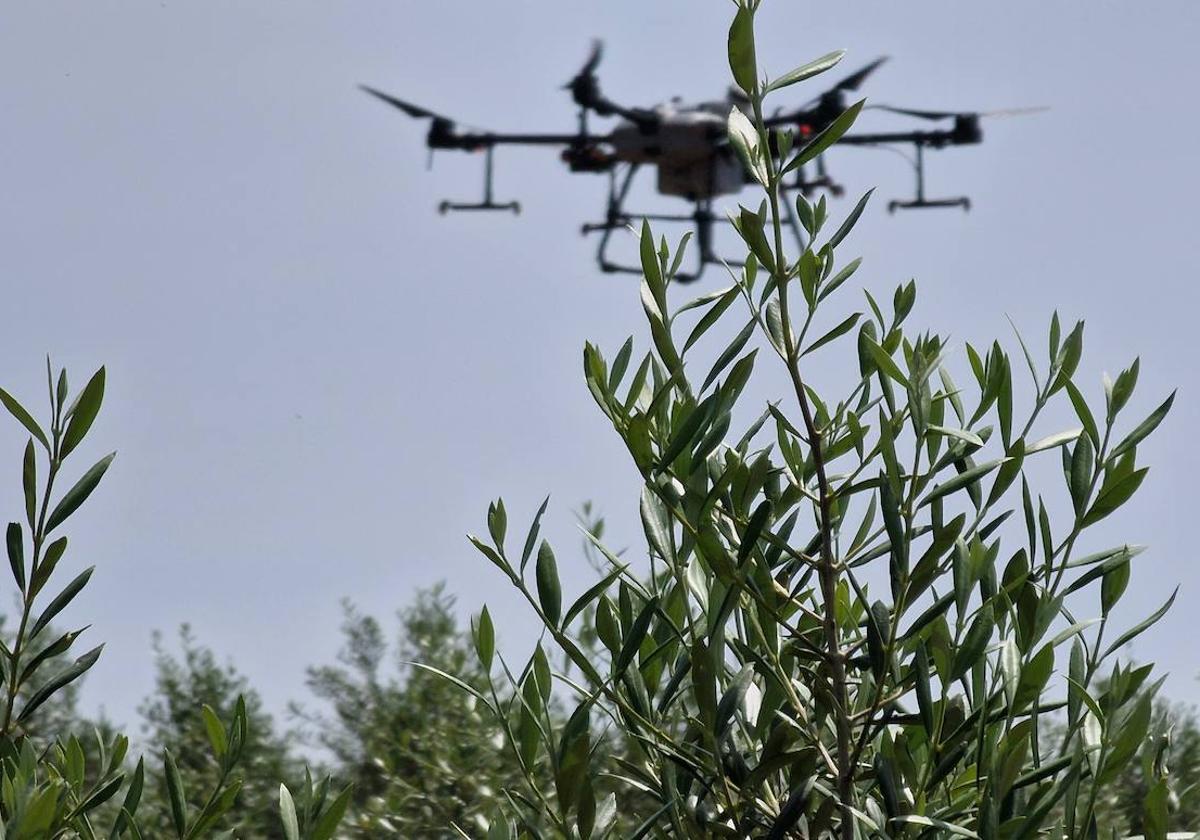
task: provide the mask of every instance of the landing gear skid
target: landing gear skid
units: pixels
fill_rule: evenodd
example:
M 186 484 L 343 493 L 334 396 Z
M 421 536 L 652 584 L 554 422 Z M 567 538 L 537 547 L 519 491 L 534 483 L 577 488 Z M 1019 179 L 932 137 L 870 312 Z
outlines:
M 888 203 L 888 212 L 893 213 L 899 209 L 943 208 L 950 207 L 960 207 L 965 211 L 969 211 L 971 207 L 970 198 L 964 197 L 929 200 L 918 199 L 911 201 L 905 201 L 893 200 Z
M 925 198 L 924 179 L 924 160 L 923 156 L 924 144 L 916 143 L 916 157 L 913 163 L 916 177 L 916 194 L 914 199 L 907 201 L 893 200 L 888 203 L 888 212 L 893 213 L 899 209 L 913 209 L 959 207 L 966 212 L 970 210 L 971 206 L 970 199 L 966 196 L 935 199 L 929 199 Z
M 520 215 L 521 207 L 518 201 L 502 202 L 495 202 L 493 198 L 493 147 L 489 145 L 485 150 L 485 164 L 483 197 L 481 202 L 475 203 L 462 203 L 445 200 L 438 205 L 438 212 L 443 215 L 449 212 L 466 211 L 510 211 L 515 215 Z

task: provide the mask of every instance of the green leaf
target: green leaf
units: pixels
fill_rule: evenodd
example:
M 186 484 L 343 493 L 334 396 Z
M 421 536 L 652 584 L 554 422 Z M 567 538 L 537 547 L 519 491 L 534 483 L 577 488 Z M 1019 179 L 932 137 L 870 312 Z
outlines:
M 486 708 L 490 709 L 491 705 L 481 692 L 462 680 L 432 666 L 422 663 L 411 661 L 407 663 L 413 667 L 433 674 L 451 683 L 461 690 L 471 695 Z
M 495 648 L 495 636 L 493 623 L 486 604 L 481 611 L 475 631 L 475 647 L 481 665 L 485 671 L 490 671 L 493 660 Z
M 48 517 L 45 528 L 45 533 L 49 533 L 53 530 L 78 509 L 96 488 L 115 456 L 115 451 L 103 458 L 87 471 L 70 490 L 65 493 Z
M 1144 836 L 1145 840 L 1166 840 L 1169 815 L 1170 790 L 1165 779 L 1159 779 L 1154 782 L 1144 799 L 1142 819 Z
M 1062 388 L 1075 372 L 1082 355 L 1083 342 L 1084 322 L 1079 321 L 1065 339 L 1052 366 L 1052 376 L 1049 394 L 1053 394 Z M 1058 375 L 1053 375 L 1056 369 Z
M 829 240 L 827 246 L 831 248 L 836 248 L 852 230 L 859 219 L 874 191 L 874 187 L 860 198 L 856 205 L 839 228 Z
M 49 623 L 52 619 L 74 599 L 87 583 L 96 567 L 92 566 L 87 568 L 69 583 L 51 602 L 37 619 L 29 633 L 28 639 L 35 638 Z
M 942 820 L 920 815 L 912 814 L 893 817 L 891 821 L 901 823 L 913 824 L 936 828 L 954 835 L 978 840 L 978 835 L 974 832 L 962 827 Z
M 651 622 L 658 608 L 658 597 L 653 597 L 645 605 L 634 620 L 628 633 L 623 640 L 620 650 L 614 665 L 614 680 L 620 677 L 633 661 L 648 631 Z
M 856 271 L 861 264 L 861 258 L 855 258 L 824 284 L 817 298 L 818 303 L 822 301 L 835 291 L 841 285 Z
M 653 235 L 648 220 L 643 219 L 639 240 L 640 245 L 639 254 L 645 282 L 649 289 L 660 314 L 665 319 L 666 311 L 665 283 L 657 256 L 655 252 Z
M 692 442 L 707 424 L 710 417 L 711 411 L 716 402 L 715 393 L 706 399 L 692 410 L 684 420 L 658 459 L 657 468 L 660 471 L 667 469 L 674 461 Z
M 144 759 L 139 757 L 138 761 L 124 799 L 121 812 L 115 819 L 113 829 L 109 840 L 118 840 L 122 832 L 130 825 L 132 816 L 136 811 L 140 801 L 144 783 Z
M 1068 476 L 1069 488 L 1076 514 L 1082 511 L 1087 502 L 1093 473 L 1094 461 L 1094 455 L 1090 435 L 1081 435 L 1077 441 L 1069 463 L 1070 469 Z
M 65 458 L 82 441 L 94 422 L 102 403 L 105 387 L 105 368 L 101 367 L 93 376 L 81 392 L 68 413 L 69 420 L 60 445 L 60 457 Z
M 1168 612 L 1174 601 L 1178 592 L 1178 587 L 1176 587 L 1169 599 L 1149 617 L 1128 630 L 1110 644 L 1103 656 L 1105 658 L 1155 624 Z
M 20 403 L 0 387 L 0 400 L 7 409 L 43 446 L 49 452 L 51 448 L 46 436 L 39 425 Z
M 614 360 L 608 382 L 608 389 L 611 393 L 616 391 L 628 367 L 634 345 L 632 336 L 627 339 L 618 352 Z
M 750 320 L 737 335 L 731 344 L 726 347 L 714 364 L 703 382 L 701 389 L 702 394 L 718 378 L 721 373 L 732 361 L 743 348 L 753 334 L 756 323 L 754 320 Z M 665 460 L 663 464 L 671 462 Z
M 801 354 L 802 357 L 817 350 L 835 340 L 850 331 L 857 323 L 862 313 L 855 312 L 811 344 Z
M 746 528 L 742 535 L 738 550 L 738 564 L 742 564 L 748 558 L 771 516 L 773 509 L 772 503 L 768 500 L 764 500 L 755 509 L 748 520 Z
M 68 542 L 67 537 L 60 537 L 48 545 L 40 562 L 33 571 L 30 589 L 31 597 L 37 595 L 50 577 L 66 549 Z
M 503 547 L 507 528 L 507 515 L 502 498 L 489 506 L 487 521 L 490 536 L 497 547 Z
M 1107 571 L 1102 578 L 1101 591 L 1101 599 L 1102 615 L 1107 616 L 1108 614 L 1124 593 L 1129 581 L 1131 572 L 1130 563 L 1128 559 Z
M 1135 493 L 1148 472 L 1148 468 L 1142 468 L 1125 476 L 1111 485 L 1103 488 L 1097 498 L 1081 521 L 1083 527 L 1089 526 L 1103 519 L 1122 505 Z
M 908 390 L 910 386 L 908 380 L 892 358 L 884 349 L 869 336 L 864 337 L 860 332 L 860 346 L 865 346 L 875 364 L 886 374 Z
M 22 481 L 27 520 L 32 534 L 36 529 L 36 515 L 37 499 L 36 476 L 36 460 L 33 439 L 28 439 L 23 459 Z
M 675 561 L 674 543 L 669 515 L 662 502 L 647 485 L 641 490 L 640 511 L 644 532 L 648 543 L 668 564 L 673 566 Z
M 553 627 L 557 627 L 561 616 L 561 588 L 554 554 L 548 542 L 543 540 L 539 548 L 535 572 L 538 596 L 542 610 Z
M 837 65 L 845 55 L 845 50 L 836 50 L 800 66 L 770 82 L 764 90 L 764 94 L 784 88 L 822 73 Z
M 990 641 L 994 628 L 994 617 L 991 603 L 984 605 L 978 612 L 954 658 L 954 662 L 950 677 L 952 681 L 958 679 L 968 672 L 984 653 Z
M 1035 702 L 1041 694 L 1053 671 L 1054 661 L 1054 643 L 1050 643 L 1043 646 L 1023 668 L 1012 703 L 1015 710 L 1023 710 Z
M 510 568 L 504 559 L 490 546 L 485 543 L 477 537 L 468 533 L 467 538 L 476 549 L 486 557 L 496 566 L 507 575 L 514 580 L 516 580 Z
M 1136 358 L 1131 366 L 1119 374 L 1108 396 L 1108 416 L 1110 420 L 1114 419 L 1126 404 L 1131 396 L 1136 385 L 1140 368 L 1140 358 Z
M 1175 397 L 1175 391 L 1136 428 L 1113 449 L 1109 456 L 1110 459 L 1115 459 L 1131 449 L 1155 430 L 1169 412 Z
M 581 613 L 588 605 L 606 591 L 610 585 L 628 569 L 628 564 L 624 564 L 615 567 L 599 581 L 591 587 L 573 603 L 564 616 L 562 626 L 567 627 L 577 615 Z
M 1101 440 L 1095 419 L 1084 397 L 1075 384 L 1069 380 L 1064 383 L 1075 412 L 1092 442 L 1093 448 L 1099 449 Z
M 739 287 L 733 286 L 723 292 L 717 300 L 698 321 L 685 342 L 681 352 L 685 353 L 718 321 L 721 316 L 738 297 L 740 293 Z
M 934 501 L 958 490 L 972 485 L 998 466 L 1009 460 L 1008 457 L 987 462 L 968 469 L 943 483 L 938 485 L 920 501 L 919 507 L 926 506 Z
M 1026 447 L 1025 452 L 1026 455 L 1032 454 L 1065 445 L 1077 439 L 1083 433 L 1084 429 L 1072 429 L 1052 435 L 1043 438 Z
M 286 786 L 281 783 L 279 789 L 279 807 L 281 820 L 286 840 L 300 840 L 299 825 L 294 802 L 291 794 Z
M 8 524 L 6 532 L 6 543 L 7 553 L 13 575 L 20 591 L 24 594 L 26 587 L 26 576 L 22 527 L 16 522 Z
M 520 567 L 520 572 L 523 574 L 527 564 L 532 555 L 538 539 L 540 528 L 540 523 L 549 503 L 549 496 L 547 496 L 541 504 L 533 520 L 526 539 L 521 558 Z
M 727 47 L 729 65 L 735 81 L 744 92 L 753 95 L 758 89 L 758 82 L 753 27 L 753 10 L 745 5 L 738 8 L 728 32 Z
M 759 137 L 755 126 L 737 106 L 731 108 L 727 121 L 727 136 L 746 169 L 761 185 L 766 186 L 768 179 L 766 166 L 761 154 Z
M 77 637 L 88 628 L 86 627 L 79 630 L 69 632 L 64 634 L 37 653 L 25 666 L 21 672 L 18 683 L 25 684 L 45 661 L 61 655 L 69 649 Z
M 68 667 L 54 676 L 32 694 L 17 718 L 18 722 L 23 722 L 47 700 L 58 691 L 81 676 L 96 663 L 103 649 L 103 644 L 84 654 Z
M 311 840 L 329 840 L 333 837 L 347 810 L 353 791 L 352 787 L 347 786 L 324 811 L 316 822 L 311 834 Z
M 764 230 L 764 219 L 762 215 L 739 205 L 739 215 L 733 220 L 736 222 L 734 226 L 761 265 L 771 274 L 775 274 L 775 256 Z
M 214 710 L 207 704 L 202 704 L 201 711 L 203 721 L 214 755 L 219 762 L 228 750 L 228 742 L 225 729 Z
M 187 827 L 187 808 L 185 791 L 182 779 L 175 761 L 169 749 L 163 749 L 165 775 L 173 823 L 178 837 L 184 837 Z
M 809 162 L 839 140 L 852 126 L 866 101 L 861 100 L 854 104 L 835 119 L 830 124 L 799 150 L 798 154 L 785 167 L 785 173 L 797 167 Z
M 937 425 L 928 425 L 927 430 L 944 436 L 953 438 L 964 441 L 969 444 L 976 447 L 982 447 L 985 441 L 976 434 L 967 430 Z

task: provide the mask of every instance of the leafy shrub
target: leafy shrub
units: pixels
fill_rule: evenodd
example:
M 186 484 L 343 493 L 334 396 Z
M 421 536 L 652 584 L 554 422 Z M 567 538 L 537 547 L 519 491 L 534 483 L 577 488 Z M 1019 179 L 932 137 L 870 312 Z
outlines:
M 113 453 L 99 460 L 56 497 L 55 489 L 67 480 L 63 467 L 90 430 L 104 400 L 105 372 L 101 367 L 72 401 L 65 369 L 55 376 L 48 360 L 49 424 L 45 428 L 10 394 L 0 388 L 0 402 L 30 435 L 21 464 L 25 523 L 11 522 L 6 529 L 6 552 L 20 599 L 20 616 L 16 631 L 0 648 L 0 836 L 7 840 L 163 836 L 190 839 L 233 835 L 221 827 L 241 792 L 240 766 L 248 740 L 253 739 L 246 702 L 238 698 L 222 719 L 207 705 L 194 711 L 201 716 L 209 745 L 208 772 L 201 785 L 184 775 L 170 750 L 163 750 L 162 776 L 170 818 L 147 835 L 143 828 L 146 816 L 138 811 L 143 802 L 148 772 L 143 758 L 130 765 L 126 735 L 96 731 L 95 743 L 63 730 L 70 721 L 72 685 L 100 659 L 102 644 L 71 660 L 70 651 L 86 628 L 59 633 L 50 629 L 87 584 L 94 570 L 90 566 L 61 586 L 59 571 L 69 543 L 61 528 L 92 495 L 114 459 Z M 298 812 L 286 788 L 280 788 L 280 823 L 287 840 L 329 840 L 350 796 L 347 790 L 335 798 L 328 797 L 328 778 L 314 788 L 311 781 L 303 788 Z
M 345 641 L 339 664 L 309 669 L 309 688 L 328 704 L 331 714 L 308 716 L 318 734 L 319 743 L 333 754 L 337 775 L 353 783 L 354 796 L 345 830 L 354 837 L 401 836 L 415 838 L 459 838 L 455 826 L 471 831 L 487 825 L 486 815 L 502 800 L 504 789 L 517 785 L 521 775 L 496 747 L 502 737 L 499 725 L 479 708 L 473 698 L 424 669 L 410 667 L 413 660 L 455 675 L 479 691 L 487 682 L 474 660 L 470 636 L 459 629 L 453 611 L 453 601 L 440 588 L 418 593 L 412 605 L 400 612 L 400 631 L 395 645 L 389 645 L 378 621 L 347 606 L 343 630 Z
M 753 27 L 758 2 L 740 0 L 729 34 L 729 66 L 751 104 L 729 115 L 729 140 L 765 196 L 757 210 L 743 207 L 731 218 L 749 253 L 731 286 L 672 308 L 669 292 L 686 243 L 673 250 L 642 225 L 642 297 L 652 348 L 637 361 L 631 338 L 609 361 L 589 343 L 583 353 L 585 381 L 643 478 L 640 505 L 650 572 L 645 575 L 598 543 L 610 566 L 601 581 L 576 598 L 564 599 L 554 550 L 539 538 L 540 510 L 524 540 L 510 541 L 503 501 L 488 510 L 488 540 L 471 539 L 544 623 L 546 645 L 570 662 L 578 675 L 555 674 L 547 647 L 539 643 L 524 668 L 512 669 L 496 651 L 495 628 L 485 608 L 473 631 L 487 686 L 455 681 L 497 720 L 522 782 L 495 813 L 487 837 L 981 837 L 1097 837 L 1100 794 L 1127 770 L 1146 738 L 1152 711 L 1151 667 L 1120 663 L 1121 647 L 1158 620 L 1172 603 L 1127 630 L 1111 620 L 1140 547 L 1091 545 L 1089 529 L 1128 502 L 1147 476 L 1136 451 L 1171 408 L 1171 397 L 1133 425 L 1123 418 L 1138 379 L 1138 361 L 1105 384 L 1103 404 L 1090 403 L 1075 375 L 1083 352 L 1083 322 L 1064 332 L 1055 314 L 1042 363 L 1022 339 L 1016 360 L 998 343 L 965 347 L 969 373 L 953 378 L 945 337 L 907 327 L 917 294 L 913 282 L 896 288 L 889 312 L 868 292 L 864 311 L 830 310 L 860 261 L 839 262 L 836 253 L 860 216 L 868 195 L 834 228 L 824 204 L 796 196 L 795 212 L 805 236 L 798 256 L 785 251 L 785 177 L 818 155 L 853 125 L 861 101 L 805 142 L 763 124 L 767 96 L 833 67 L 838 52 L 765 82 L 756 61 Z M 1150 761 L 1143 825 L 1147 836 L 1164 836 L 1169 788 L 1162 763 Z M 837 393 L 817 393 L 807 374 L 840 347 L 853 359 L 857 374 Z M 760 355 L 770 356 L 782 372 L 787 395 L 762 406 L 746 406 L 745 388 L 762 366 Z M 1078 429 L 1041 429 L 1052 402 L 1077 415 Z M 702 359 L 702 339 L 731 320 L 737 336 Z M 1055 714 L 1063 714 L 1062 739 L 1043 738 Z M 580 643 L 594 634 L 602 643 L 598 656 Z M 568 715 L 551 713 L 555 696 L 567 701 Z

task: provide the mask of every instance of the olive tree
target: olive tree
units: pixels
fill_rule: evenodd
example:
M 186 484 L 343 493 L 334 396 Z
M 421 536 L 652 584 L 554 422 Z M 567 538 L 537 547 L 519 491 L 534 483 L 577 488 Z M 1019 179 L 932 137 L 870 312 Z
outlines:
M 1160 619 L 1173 601 L 1128 628 L 1113 619 L 1141 547 L 1096 544 L 1091 528 L 1127 503 L 1147 477 L 1137 449 L 1169 413 L 1171 396 L 1130 423 L 1139 362 L 1103 382 L 1102 399 L 1078 372 L 1084 344 L 1084 323 L 1065 328 L 1055 313 L 1040 352 L 1017 336 L 1015 353 L 1000 342 L 956 346 L 937 332 L 910 328 L 917 286 L 901 284 L 887 306 L 867 291 L 858 306 L 847 293 L 860 262 L 839 256 L 870 194 L 839 221 L 830 220 L 826 204 L 783 189 L 790 174 L 814 160 L 850 128 L 864 103 L 858 102 L 811 138 L 765 127 L 769 97 L 835 66 L 838 52 L 771 79 L 758 64 L 753 34 L 758 0 L 739 0 L 727 41 L 730 69 L 749 104 L 728 114 L 728 139 L 763 199 L 730 215 L 748 253 L 728 287 L 680 304 L 673 281 L 684 251 L 640 227 L 641 301 L 650 334 L 649 350 L 637 355 L 632 338 L 609 357 L 589 343 L 582 354 L 586 384 L 640 473 L 646 566 L 596 543 L 609 565 L 602 579 L 580 595 L 565 598 L 553 548 L 539 537 L 540 510 L 524 539 L 510 540 L 506 507 L 498 500 L 487 512 L 488 537 L 470 539 L 541 620 L 545 633 L 524 667 L 514 667 L 497 652 L 493 622 L 485 608 L 474 625 L 475 647 L 489 685 L 458 683 L 500 722 L 510 759 L 524 776 L 491 821 L 487 837 L 946 837 L 1097 837 L 1097 804 L 1142 748 L 1152 717 L 1153 668 L 1121 662 L 1122 646 Z M 1162 838 L 1170 790 L 1163 761 L 1148 763 L 1143 829 Z M 812 372 L 847 355 L 855 373 L 839 387 L 817 391 Z M 763 405 L 746 397 L 752 376 L 783 391 Z M 787 251 L 785 231 L 792 211 L 804 233 L 796 252 Z M 1065 410 L 1077 419 L 1070 429 L 1046 425 Z M 563 719 L 546 712 L 555 697 L 568 705 Z M 582 638 L 600 639 L 600 654 L 583 650 Z M 1055 719 L 1062 737 L 1044 737 Z

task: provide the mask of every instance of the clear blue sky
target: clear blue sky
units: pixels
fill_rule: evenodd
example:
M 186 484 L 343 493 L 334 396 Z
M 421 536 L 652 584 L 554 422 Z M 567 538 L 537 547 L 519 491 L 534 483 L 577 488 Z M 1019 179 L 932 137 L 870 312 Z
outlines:
M 578 358 L 585 338 L 611 348 L 643 326 L 634 282 L 597 273 L 577 226 L 602 210 L 603 180 L 568 175 L 551 151 L 519 150 L 499 154 L 498 196 L 521 198 L 525 215 L 437 217 L 437 200 L 476 194 L 480 160 L 446 153 L 426 173 L 422 128 L 355 91 L 365 81 L 494 129 L 572 131 L 574 112 L 561 86 L 577 68 L 593 35 L 606 38 L 605 91 L 632 104 L 720 95 L 728 81 L 722 46 L 731 6 L 722 0 L 459 2 L 280 0 L 82 4 L 51 1 L 6 7 L 0 32 L 0 266 L 7 291 L 0 340 L 3 385 L 32 403 L 41 397 L 43 353 L 68 366 L 78 384 L 99 363 L 109 365 L 109 399 L 79 462 L 116 447 L 120 453 L 101 490 L 72 523 L 70 567 L 96 563 L 98 572 L 67 618 L 109 646 L 86 685 L 86 703 L 127 722 L 151 683 L 150 632 L 190 621 L 202 641 L 236 660 L 276 710 L 303 694 L 303 668 L 335 656 L 342 596 L 384 617 L 441 578 L 472 611 L 487 599 L 506 638 L 522 645 L 530 626 L 501 580 L 465 542 L 465 531 L 482 531 L 487 500 L 503 493 L 518 529 L 547 491 L 554 495 L 547 522 L 569 582 L 582 586 L 589 570 L 576 556 L 572 509 L 591 498 L 608 517 L 615 546 L 637 542 L 637 477 L 584 387 Z M 864 92 L 882 102 L 963 109 L 1051 104 L 1048 114 L 990 124 L 984 146 L 931 156 L 930 191 L 973 196 L 976 210 L 887 217 L 879 200 L 844 250 L 867 257 L 858 279 L 878 291 L 915 276 L 922 292 L 912 323 L 976 341 L 1008 335 L 1007 313 L 1041 346 L 1051 310 L 1089 321 L 1083 365 L 1097 397 L 1100 372 L 1144 359 L 1133 415 L 1146 413 L 1176 384 L 1182 389 L 1173 416 L 1140 455 L 1154 469 L 1137 498 L 1093 539 L 1151 543 L 1130 584 L 1134 608 L 1145 613 L 1183 583 L 1180 604 L 1134 652 L 1175 672 L 1168 690 L 1179 698 L 1198 698 L 1191 625 L 1200 594 L 1193 531 L 1198 386 L 1194 353 L 1197 161 L 1194 48 L 1200 36 L 1197 4 L 877 2 L 813 4 L 768 0 L 760 56 L 776 72 L 837 47 L 849 48 L 848 67 L 892 55 Z M 894 155 L 840 150 L 831 163 L 853 193 L 878 184 L 880 199 L 908 194 L 911 177 Z M 19 428 L 0 424 L 0 508 L 18 519 Z

